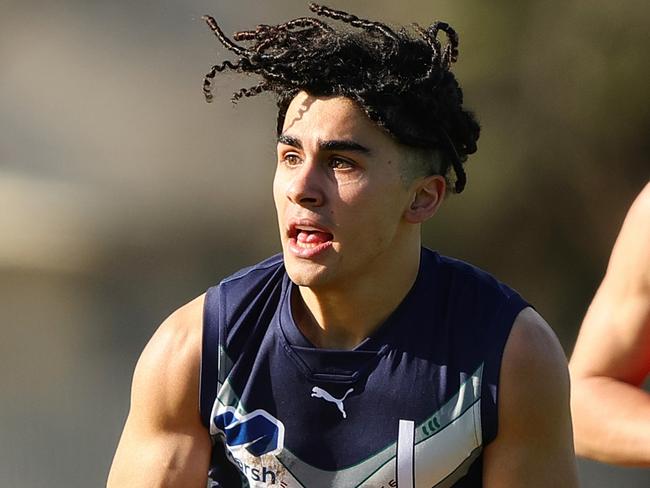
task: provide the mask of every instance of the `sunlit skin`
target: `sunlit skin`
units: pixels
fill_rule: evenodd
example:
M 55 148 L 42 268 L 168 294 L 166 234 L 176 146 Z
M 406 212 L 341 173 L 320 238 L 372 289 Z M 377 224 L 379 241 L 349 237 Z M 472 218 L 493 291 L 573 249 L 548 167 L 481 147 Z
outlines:
M 628 212 L 613 249 L 605 275 L 583 321 L 571 360 L 572 392 L 576 450 L 578 454 L 599 461 L 623 465 L 650 467 L 650 394 L 642 388 L 643 381 L 650 375 L 650 182 L 637 197 Z
M 299 286 L 301 300 L 294 300 L 294 312 L 299 326 L 310 339 L 321 346 L 351 347 L 367 336 L 399 303 L 408 292 L 417 275 L 420 251 L 420 224 L 434 214 L 444 196 L 445 182 L 442 176 L 424 176 L 404 182 L 402 167 L 406 158 L 405 148 L 374 123 L 351 100 L 341 97 L 317 98 L 301 92 L 290 104 L 277 148 L 278 163 L 273 188 L 286 269 L 293 282 Z

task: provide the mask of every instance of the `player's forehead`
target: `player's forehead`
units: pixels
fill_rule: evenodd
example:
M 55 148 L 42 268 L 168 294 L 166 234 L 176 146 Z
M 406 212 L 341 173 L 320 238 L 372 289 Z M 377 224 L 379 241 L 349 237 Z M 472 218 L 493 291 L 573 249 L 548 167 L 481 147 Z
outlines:
M 324 97 L 311 95 L 305 92 L 300 92 L 291 102 L 287 110 L 281 135 L 291 136 L 307 143 L 311 141 L 344 140 L 352 140 L 374 146 L 381 146 L 394 143 L 389 135 L 373 122 L 355 102 L 348 98 L 341 96 L 332 96 Z

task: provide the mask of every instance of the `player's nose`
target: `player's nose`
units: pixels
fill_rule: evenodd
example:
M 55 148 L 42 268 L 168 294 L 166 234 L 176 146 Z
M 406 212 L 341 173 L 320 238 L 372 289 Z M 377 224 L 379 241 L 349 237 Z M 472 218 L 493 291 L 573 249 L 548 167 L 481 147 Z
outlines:
M 289 200 L 294 203 L 303 206 L 317 207 L 323 205 L 325 198 L 322 179 L 325 177 L 320 170 L 316 161 L 307 161 L 292 172 L 291 178 L 288 183 L 286 193 Z

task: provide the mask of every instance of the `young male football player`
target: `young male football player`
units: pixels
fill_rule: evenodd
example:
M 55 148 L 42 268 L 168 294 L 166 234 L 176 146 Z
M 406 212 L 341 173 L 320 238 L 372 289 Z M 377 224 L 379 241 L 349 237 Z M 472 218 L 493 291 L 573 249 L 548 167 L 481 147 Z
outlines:
M 400 30 L 312 3 L 312 12 L 338 22 L 303 17 L 275 26 L 262 25 L 227 38 L 213 18 L 205 19 L 218 38 L 237 58 L 215 65 L 205 78 L 204 91 L 209 100 L 215 74 L 227 70 L 259 77 L 257 85 L 234 94 L 236 99 L 270 91 L 278 98 L 277 165 L 273 188 L 283 252 L 227 278 L 168 318 L 147 345 L 135 370 L 131 408 L 109 478 L 110 487 L 193 486 L 208 486 L 351 487 L 575 487 L 576 475 L 569 407 L 569 384 L 565 356 L 547 323 L 513 290 L 480 269 L 421 247 L 420 226 L 436 213 L 447 191 L 462 192 L 466 179 L 463 163 L 475 150 L 480 128 L 471 113 L 463 108 L 461 88 L 450 70 L 458 55 L 458 36 L 446 23 Z

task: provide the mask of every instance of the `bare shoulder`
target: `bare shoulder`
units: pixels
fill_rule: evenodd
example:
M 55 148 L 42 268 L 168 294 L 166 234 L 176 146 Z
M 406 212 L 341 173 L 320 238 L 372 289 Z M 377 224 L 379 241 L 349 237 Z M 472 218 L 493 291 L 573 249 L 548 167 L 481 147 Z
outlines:
M 527 411 L 531 414 L 547 415 L 549 409 L 556 410 L 558 414 L 568 415 L 568 403 L 569 377 L 566 356 L 554 332 L 545 320 L 533 309 L 529 307 L 523 310 L 516 318 L 503 355 L 500 381 L 501 387 L 500 403 L 504 408 L 517 412 Z
M 646 217 L 650 217 L 650 182 L 648 182 L 636 198 L 631 208 L 634 212 L 638 212 L 642 215 L 645 215 Z
M 650 183 L 648 183 L 635 200 L 628 211 L 612 252 L 606 275 L 605 282 L 619 279 L 626 282 L 637 277 L 641 278 L 638 284 L 650 288 Z
M 554 373 L 560 376 L 564 376 L 568 385 L 567 360 L 563 350 L 554 332 L 541 315 L 532 308 L 528 307 L 521 311 L 515 320 L 504 353 L 502 369 L 503 374 L 521 375 L 531 379 L 531 375 L 540 376 L 539 380 L 545 380 L 548 373 Z M 558 378 L 553 378 L 553 383 L 557 384 Z
M 506 345 L 502 361 L 499 391 L 498 431 L 496 439 L 486 447 L 484 463 L 484 478 L 486 487 L 540 487 L 555 484 L 568 487 L 578 486 L 574 455 L 569 402 L 569 377 L 566 357 L 553 331 L 543 318 L 533 308 L 525 308 L 516 318 Z
M 202 333 L 202 323 L 204 296 L 203 294 L 175 311 L 161 324 L 144 349 L 135 368 L 133 383 L 131 413 L 137 415 L 141 412 L 151 415 L 150 404 L 155 403 L 159 415 L 148 419 L 149 422 L 171 422 L 175 419 L 182 423 L 190 415 L 193 421 L 198 410 L 198 391 Z
M 195 347 L 200 345 L 202 327 L 203 307 L 205 295 L 201 295 L 178 309 L 163 321 L 146 346 L 140 359 L 138 366 L 145 365 L 149 361 L 157 361 L 162 356 L 173 361 L 171 356 L 182 357 L 194 355 Z

